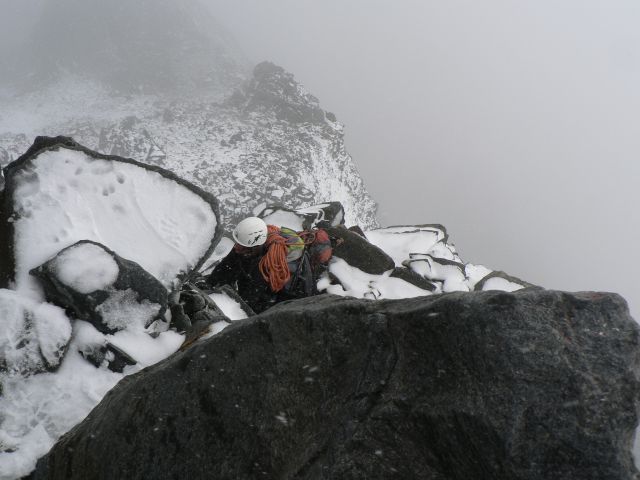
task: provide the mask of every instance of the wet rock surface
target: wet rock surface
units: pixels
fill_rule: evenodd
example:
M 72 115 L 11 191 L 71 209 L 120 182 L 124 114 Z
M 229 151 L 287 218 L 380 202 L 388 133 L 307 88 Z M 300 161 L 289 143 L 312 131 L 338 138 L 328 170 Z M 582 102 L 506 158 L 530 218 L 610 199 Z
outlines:
M 638 400 L 638 329 L 621 297 L 613 294 L 559 292 L 527 289 L 515 293 L 493 292 L 456 293 L 396 301 L 369 302 L 325 295 L 281 304 L 260 315 L 231 325 L 220 334 L 120 382 L 83 423 L 64 436 L 39 464 L 33 479 L 193 478 L 248 479 L 258 478 L 523 479 L 638 479 L 630 453 Z

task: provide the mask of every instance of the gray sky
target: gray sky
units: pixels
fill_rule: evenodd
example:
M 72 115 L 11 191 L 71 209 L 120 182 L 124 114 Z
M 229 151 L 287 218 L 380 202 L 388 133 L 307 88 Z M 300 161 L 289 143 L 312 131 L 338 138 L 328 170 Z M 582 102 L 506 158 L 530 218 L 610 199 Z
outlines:
M 533 1 L 329 0 L 207 0 L 222 23 L 232 31 L 250 58 L 256 62 L 267 59 L 286 67 L 346 125 L 346 144 L 379 206 L 383 224 L 443 222 L 465 261 L 485 264 L 546 287 L 570 290 L 603 290 L 621 292 L 631 303 L 637 318 L 640 302 L 635 272 L 640 266 L 640 227 L 636 210 L 640 170 L 640 3 L 635 0 L 537 0 Z

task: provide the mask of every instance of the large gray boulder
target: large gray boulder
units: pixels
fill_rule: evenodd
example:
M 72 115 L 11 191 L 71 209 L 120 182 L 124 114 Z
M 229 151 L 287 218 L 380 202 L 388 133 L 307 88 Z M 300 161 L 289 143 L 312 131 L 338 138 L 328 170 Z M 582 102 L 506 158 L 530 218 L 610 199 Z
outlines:
M 623 299 L 613 294 L 559 292 L 527 289 L 513 293 L 495 292 L 456 293 L 403 300 L 377 302 L 322 296 L 281 304 L 258 316 L 234 324 L 219 334 L 121 381 L 82 423 L 64 436 L 38 464 L 34 479 L 258 479 L 484 479 L 638 480 L 630 452 L 638 403 L 639 333 Z

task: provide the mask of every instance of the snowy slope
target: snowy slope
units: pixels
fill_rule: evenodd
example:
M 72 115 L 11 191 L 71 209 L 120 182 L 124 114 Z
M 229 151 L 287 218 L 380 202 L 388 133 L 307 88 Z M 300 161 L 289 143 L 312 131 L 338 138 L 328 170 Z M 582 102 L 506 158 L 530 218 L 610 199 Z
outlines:
M 231 225 L 256 209 L 275 203 L 299 207 L 335 200 L 344 204 L 347 224 L 358 224 L 365 228 L 377 227 L 376 207 L 344 146 L 343 126 L 319 107 L 318 101 L 281 68 L 265 63 L 256 67 L 253 77 L 234 93 L 203 98 L 184 98 L 178 101 L 155 95 L 114 96 L 77 78 L 68 78 L 46 92 L 24 96 L 17 100 L 5 99 L 6 107 L 0 115 L 0 163 L 6 164 L 26 149 L 36 134 L 69 135 L 80 143 L 103 153 L 124 156 L 168 169 L 217 196 L 226 225 Z M 58 90 L 63 94 L 61 101 L 55 100 Z

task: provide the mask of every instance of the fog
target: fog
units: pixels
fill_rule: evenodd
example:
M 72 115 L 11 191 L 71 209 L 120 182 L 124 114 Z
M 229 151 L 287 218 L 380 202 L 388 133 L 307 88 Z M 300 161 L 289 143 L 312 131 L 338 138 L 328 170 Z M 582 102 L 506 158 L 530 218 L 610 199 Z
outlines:
M 378 205 L 381 224 L 440 223 L 446 225 L 464 260 L 487 265 L 548 288 L 616 291 L 628 298 L 637 317 L 640 300 L 634 272 L 640 264 L 640 226 L 635 212 L 640 165 L 640 4 L 633 0 L 492 1 L 370 0 L 203 0 L 253 63 L 268 59 L 288 69 L 346 126 L 346 144 Z M 0 50 L 18 50 L 43 1 L 0 0 Z M 60 46 L 51 41 L 49 54 L 64 56 Z M 94 31 L 85 25 L 86 39 Z
M 632 0 L 604 2 L 588 0 L 517 2 L 509 1 L 349 0 L 302 1 L 298 0 L 220 0 L 208 2 L 222 23 L 232 31 L 252 61 L 270 59 L 288 69 L 346 125 L 346 144 L 374 197 L 380 203 L 379 216 L 383 224 L 439 222 L 445 224 L 464 259 L 507 272 L 545 287 L 569 290 L 603 290 L 623 293 L 638 317 L 640 297 L 636 287 L 636 271 L 640 265 L 640 227 L 636 210 L 640 161 L 640 4 Z

